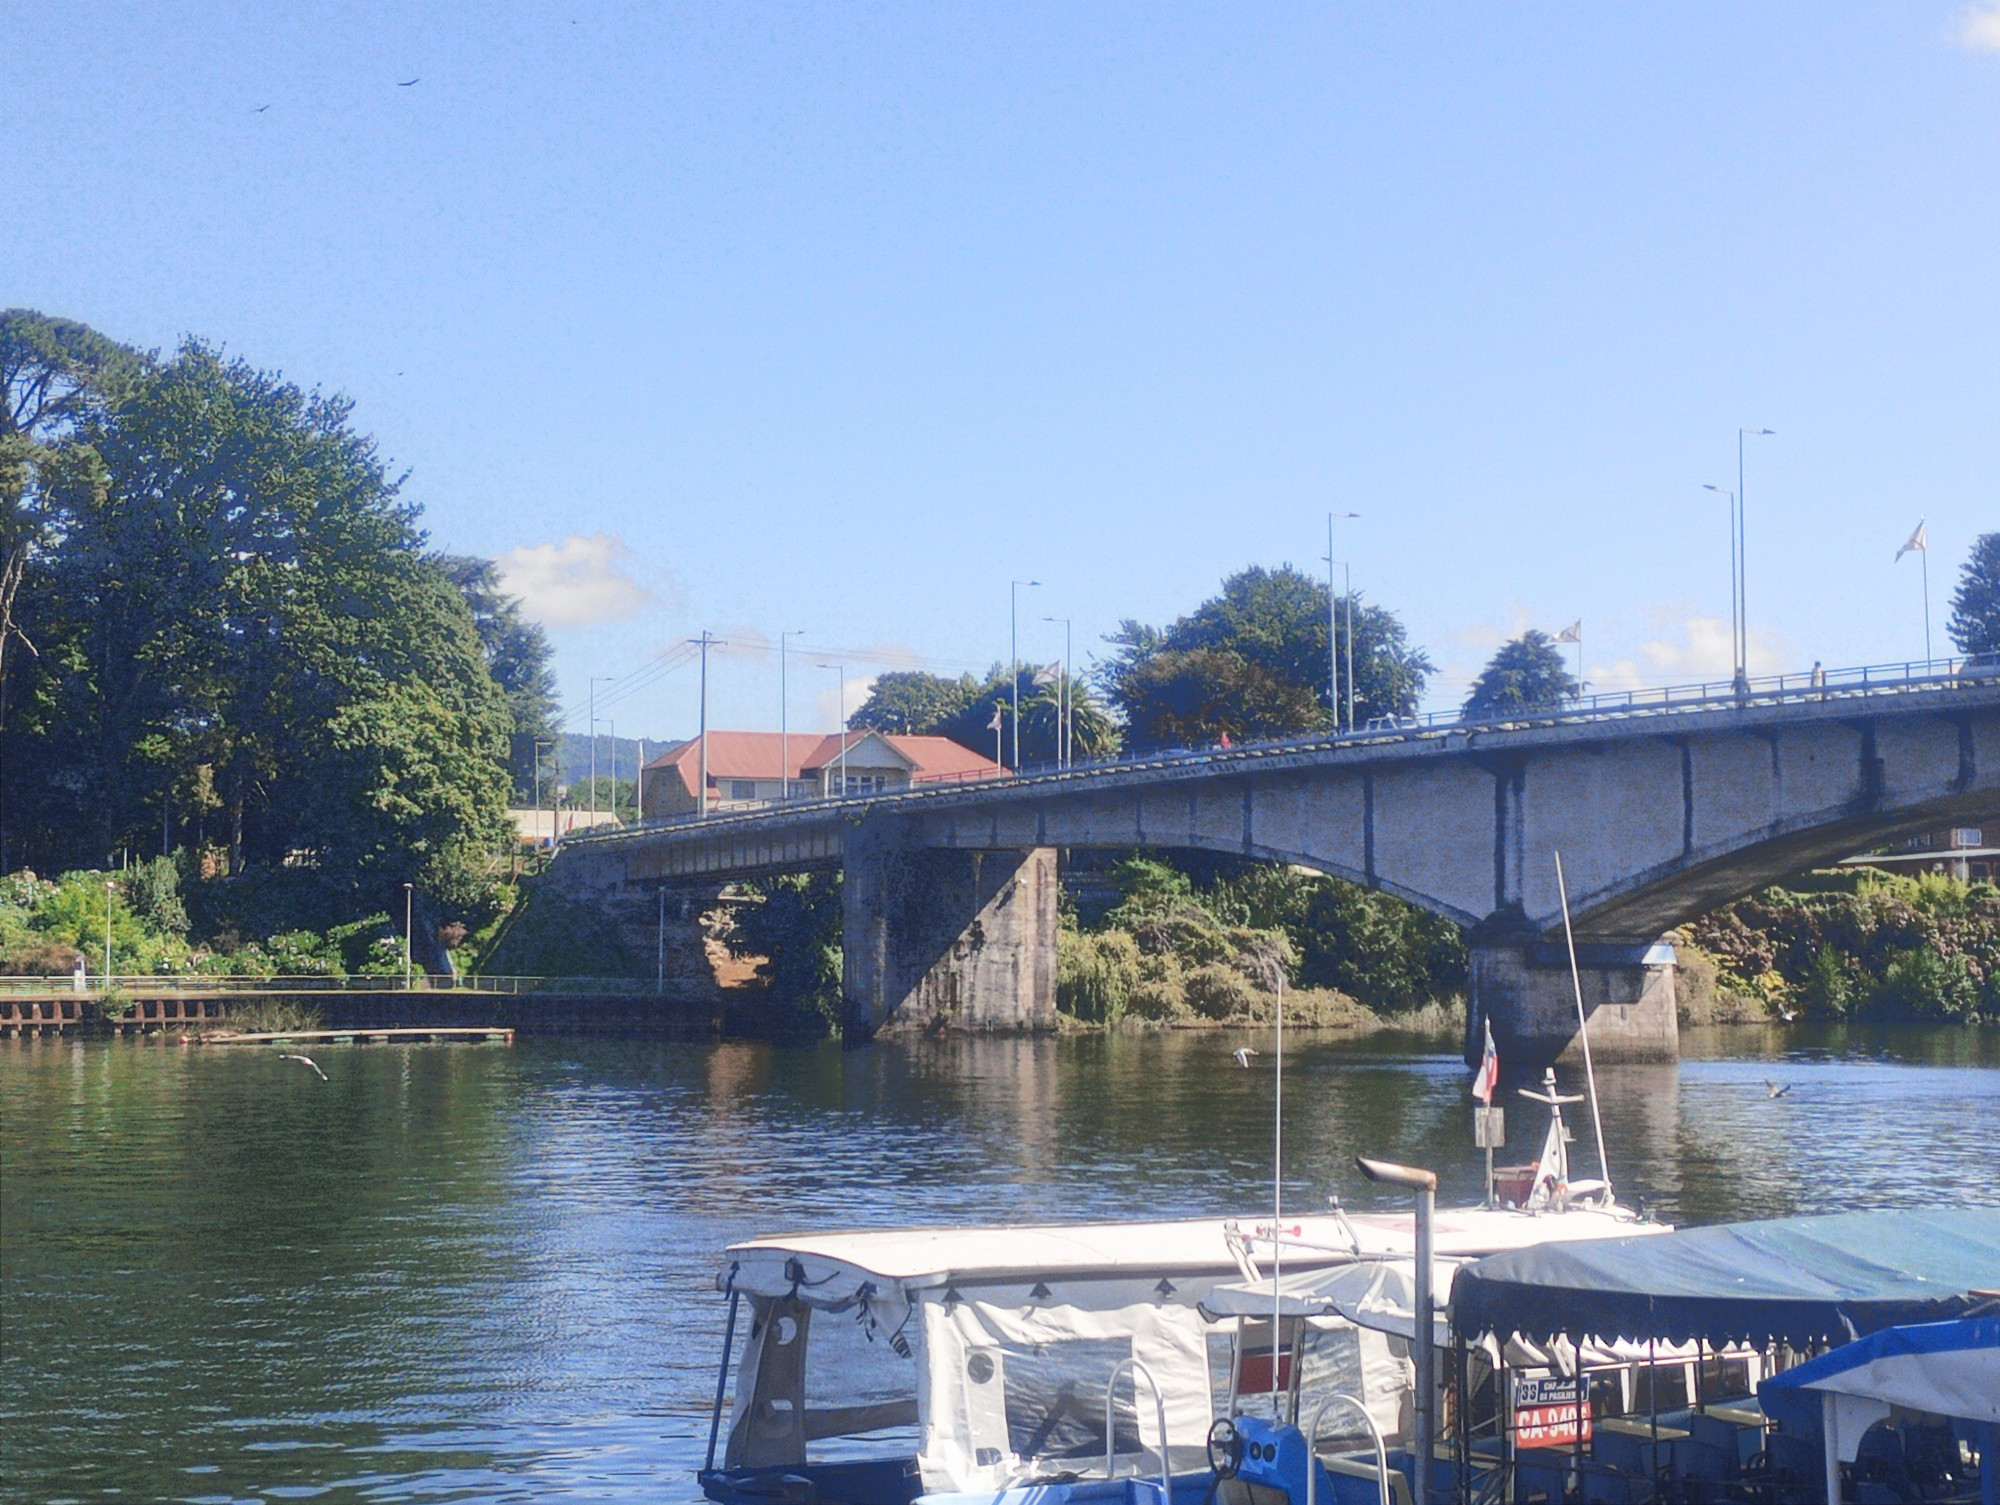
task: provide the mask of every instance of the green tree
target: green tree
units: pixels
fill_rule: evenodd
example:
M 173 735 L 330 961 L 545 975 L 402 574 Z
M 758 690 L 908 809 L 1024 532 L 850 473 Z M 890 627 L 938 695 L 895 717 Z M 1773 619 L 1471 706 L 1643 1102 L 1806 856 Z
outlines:
M 2000 532 L 1980 534 L 1964 566 L 1951 603 L 1950 633 L 1961 653 L 1980 654 L 2000 652 Z
M 1001 724 L 1000 747 L 1003 763 L 1013 755 L 1012 722 L 1015 688 L 1005 668 L 997 665 L 957 710 L 930 729 L 990 758 L 995 750 L 994 718 L 997 710 Z M 1060 675 L 1038 683 L 1045 672 L 1025 665 L 1019 670 L 1020 754 L 1022 767 L 1048 766 L 1057 760 L 1062 725 L 1063 683 Z M 1082 760 L 1112 756 L 1120 746 L 1118 728 L 1084 682 L 1073 677 L 1069 681 L 1072 748 L 1075 759 Z
M 5 685 L 10 648 L 17 642 L 33 653 L 34 647 L 15 621 L 13 607 L 33 553 L 50 543 L 50 520 L 42 478 L 51 459 L 85 422 L 102 415 L 149 364 L 149 357 L 104 337 L 83 324 L 19 308 L 0 311 L 0 726 L 5 722 Z
M 503 591 L 496 563 L 486 558 L 443 555 L 436 562 L 465 598 L 483 649 L 489 672 L 505 696 L 512 721 L 507 762 L 515 804 L 529 805 L 535 799 L 537 742 L 553 748 L 558 707 L 550 645 L 543 627 L 523 617 L 519 600 Z
M 1345 702 L 1351 605 L 1355 719 L 1413 712 L 1433 666 L 1423 653 L 1409 646 L 1404 628 L 1389 610 L 1359 601 L 1330 603 L 1327 586 L 1286 565 L 1274 570 L 1253 566 L 1227 578 L 1218 594 L 1163 630 L 1128 619 L 1111 638 L 1116 652 L 1103 674 L 1111 701 L 1124 717 L 1130 742 L 1142 748 L 1207 743 L 1226 735 L 1234 739 L 1272 738 L 1326 729 L 1334 724 L 1329 649 L 1339 656 Z M 1337 604 L 1338 629 L 1330 639 L 1329 604 Z
M 938 733 L 941 727 L 964 712 L 978 691 L 978 683 L 970 673 L 953 679 L 922 671 L 891 671 L 878 676 L 861 706 L 850 717 L 849 726 L 892 733 L 925 735 Z
M 31 553 L 19 600 L 22 625 L 40 648 L 4 753 L 36 818 L 20 828 L 37 864 L 60 866 L 146 841 L 209 796 L 225 819 L 232 872 L 251 864 L 314 863 L 331 891 L 356 899 L 359 884 L 409 878 L 463 891 L 464 866 L 504 820 L 504 781 L 495 782 L 511 721 L 462 595 L 422 550 L 413 515 L 366 437 L 351 429 L 347 401 L 306 391 L 191 340 L 168 362 L 145 368 L 116 403 L 86 417 L 44 468 L 41 484 L 53 546 Z
M 746 901 L 735 906 L 725 942 L 734 956 L 758 960 L 758 974 L 768 985 L 779 1018 L 816 1031 L 837 1029 L 841 1016 L 842 948 L 842 891 L 839 873 L 806 873 L 780 876 L 743 885 Z
M 1476 680 L 1462 710 L 1467 717 L 1490 717 L 1555 708 L 1579 695 L 1581 686 L 1566 668 L 1560 648 L 1546 633 L 1532 629 L 1500 648 Z

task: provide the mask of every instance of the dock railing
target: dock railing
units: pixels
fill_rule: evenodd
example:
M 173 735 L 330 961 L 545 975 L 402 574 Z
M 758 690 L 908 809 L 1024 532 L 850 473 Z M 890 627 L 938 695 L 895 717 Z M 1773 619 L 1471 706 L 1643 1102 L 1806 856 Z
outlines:
M 320 974 L 264 977 L 189 973 L 140 975 L 88 975 L 80 988 L 73 974 L 0 977 L 0 996 L 101 998 L 109 994 L 152 997 L 168 996 L 203 997 L 314 993 L 419 993 L 434 994 L 638 996 L 656 993 L 654 981 L 628 978 L 466 975 L 457 977 L 416 974 L 407 983 L 400 972 L 390 976 L 328 975 Z

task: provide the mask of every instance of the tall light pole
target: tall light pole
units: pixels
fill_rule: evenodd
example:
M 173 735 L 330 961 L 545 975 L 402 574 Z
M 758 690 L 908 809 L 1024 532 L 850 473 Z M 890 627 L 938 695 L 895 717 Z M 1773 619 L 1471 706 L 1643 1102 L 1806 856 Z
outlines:
M 106 903 L 105 934 L 105 961 L 104 965 L 105 989 L 107 994 L 112 985 L 113 967 L 112 938 L 112 911 L 115 888 L 114 881 L 107 879 L 105 883 Z
M 411 990 L 412 984 L 413 883 L 407 881 L 403 883 L 406 901 L 406 914 L 404 956 L 404 978 L 406 991 Z
M 1776 432 L 1767 428 L 1750 429 L 1739 427 L 1739 482 L 1737 490 L 1738 532 L 1738 560 L 1737 571 L 1741 626 L 1741 641 L 1738 682 L 1740 688 L 1747 690 L 1747 642 L 1748 632 L 1747 609 L 1747 505 L 1744 488 L 1744 437 L 1749 436 L 1772 436 Z
M 726 646 L 725 641 L 714 638 L 705 628 L 700 637 L 689 641 L 700 647 L 698 819 L 705 819 L 708 807 L 707 688 L 708 651 L 712 647 Z
M 534 805 L 537 816 L 536 826 L 538 826 L 542 793 L 542 774 L 541 753 L 543 748 L 555 746 L 554 742 L 541 739 L 533 739 L 534 781 Z M 555 822 L 552 812 L 551 825 L 551 840 L 553 840 Z M 539 831 L 535 836 L 539 846 Z
M 595 687 L 598 682 L 613 682 L 617 676 L 592 676 L 589 683 L 590 751 L 590 800 L 591 826 L 595 828 L 597 808 L 597 755 L 595 700 Z
M 1034 580 L 1015 580 L 1010 582 L 1010 694 L 1013 720 L 1011 746 L 1013 771 L 1018 772 L 1020 765 L 1019 738 L 1019 677 L 1020 661 L 1018 651 L 1018 589 L 1023 587 L 1036 588 L 1041 582 Z
M 1339 689 L 1339 643 L 1338 620 L 1339 598 L 1336 592 L 1333 572 L 1335 563 L 1334 524 L 1337 518 L 1358 518 L 1358 512 L 1330 512 L 1328 516 L 1328 550 L 1325 560 L 1328 564 L 1329 614 L 1329 706 L 1332 730 L 1337 734 L 1341 728 L 1341 701 Z M 1351 613 L 1350 609 L 1349 670 L 1351 679 Z M 1348 717 L 1351 731 L 1351 708 Z
M 1071 671 L 1072 623 L 1069 617 L 1046 616 L 1044 622 L 1062 624 L 1065 629 L 1065 646 L 1063 662 L 1063 676 L 1059 700 L 1060 732 L 1058 748 L 1058 766 L 1066 768 L 1072 762 L 1071 699 Z
M 1739 559 L 1738 540 L 1739 530 L 1737 493 L 1710 483 L 1703 483 L 1705 489 L 1728 498 L 1730 505 L 1732 666 L 1733 680 L 1740 685 L 1745 677 L 1741 647 L 1739 579 L 1738 575 Z
M 803 629 L 780 632 L 781 725 L 780 802 L 790 798 L 788 742 L 788 705 L 787 650 L 789 637 L 805 635 Z
M 610 744 L 608 750 L 611 784 L 608 797 L 609 813 L 614 827 L 618 824 L 616 804 L 617 764 L 617 755 L 615 729 L 615 718 L 607 717 L 607 737 Z
M 847 751 L 848 733 L 845 691 L 845 662 L 820 662 L 817 667 L 837 671 L 839 676 L 839 699 L 840 725 L 837 761 L 840 797 L 844 797 L 847 792 Z

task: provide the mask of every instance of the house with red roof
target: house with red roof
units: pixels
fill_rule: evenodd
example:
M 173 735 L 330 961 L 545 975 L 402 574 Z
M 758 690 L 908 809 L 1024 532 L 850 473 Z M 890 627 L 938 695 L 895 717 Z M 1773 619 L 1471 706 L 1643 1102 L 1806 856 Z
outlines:
M 706 737 L 707 808 L 711 811 L 767 804 L 787 799 L 893 792 L 942 783 L 977 781 L 1005 776 L 1005 767 L 947 737 L 899 735 L 856 729 L 840 735 L 827 735 L 711 730 Z M 673 744 L 641 770 L 641 814 L 645 819 L 697 811 L 703 759 L 702 738 Z

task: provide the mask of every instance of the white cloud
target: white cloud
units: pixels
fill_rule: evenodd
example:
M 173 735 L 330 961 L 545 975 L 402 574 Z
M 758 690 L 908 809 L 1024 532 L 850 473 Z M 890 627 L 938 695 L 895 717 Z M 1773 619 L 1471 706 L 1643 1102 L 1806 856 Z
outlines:
M 1971 52 L 2000 53 L 2000 0 L 1975 0 L 1960 11 L 1954 27 L 1953 40 L 1960 47 Z
M 842 710 L 840 685 L 834 683 L 816 693 L 813 702 L 818 725 L 834 730 L 866 701 L 873 688 L 877 675 L 857 675 L 850 673 L 846 678 L 846 706 Z
M 1635 656 L 1587 666 L 1585 675 L 1590 692 L 1608 692 L 1729 679 L 1735 665 L 1730 620 L 1706 615 L 1686 615 L 1676 625 L 1679 632 L 1641 643 Z M 1753 676 L 1796 665 L 1789 646 L 1781 636 L 1753 626 L 1749 634 L 1748 669 Z
M 520 599 L 525 614 L 549 627 L 582 627 L 630 619 L 653 600 L 653 595 L 632 576 L 629 552 L 620 534 L 600 533 L 588 535 L 571 534 L 558 543 L 524 545 L 504 552 L 496 560 L 505 588 Z

